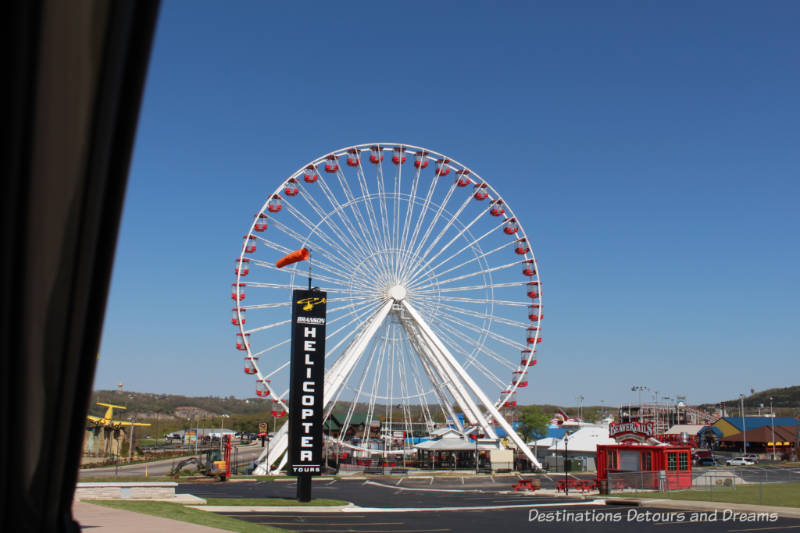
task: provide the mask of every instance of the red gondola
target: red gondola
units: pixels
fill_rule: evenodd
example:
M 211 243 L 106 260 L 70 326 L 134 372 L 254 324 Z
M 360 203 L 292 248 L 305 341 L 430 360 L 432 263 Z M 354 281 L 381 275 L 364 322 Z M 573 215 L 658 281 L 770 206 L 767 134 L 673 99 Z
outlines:
M 256 394 L 261 397 L 265 397 L 269 396 L 270 392 L 267 383 L 269 383 L 269 380 L 257 380 L 256 390 Z
M 253 235 L 244 235 L 243 238 L 243 249 L 245 253 L 251 253 L 255 252 L 256 248 L 256 237 Z
M 471 172 L 467 169 L 456 170 L 457 179 L 456 177 L 456 185 L 459 187 L 465 187 L 471 184 L 472 182 L 468 176 Z
M 527 283 L 527 291 L 526 293 L 529 298 L 536 299 L 540 298 L 540 290 L 538 281 L 531 281 Z
M 530 277 L 536 276 L 537 272 L 536 269 L 535 260 L 531 259 L 523 261 L 524 266 L 523 271 L 523 275 Z
M 282 205 L 281 199 L 276 193 L 270 200 L 268 204 L 268 211 L 275 213 L 281 211 Z
M 501 199 L 497 199 L 491 202 L 490 214 L 493 216 L 501 216 L 505 214 L 505 211 L 503 207 L 503 202 Z
M 451 171 L 448 165 L 451 161 L 448 159 L 438 159 L 436 163 L 435 175 L 438 177 L 448 175 Z
M 489 195 L 487 188 L 488 187 L 486 183 L 475 184 L 475 191 L 473 195 L 474 199 L 481 201 L 486 199 Z
M 303 178 L 306 183 L 314 183 L 318 178 L 317 170 L 315 165 L 308 165 L 305 170 Z
M 232 324 L 237 326 L 242 325 L 246 323 L 246 309 L 242 308 L 233 308 L 232 311 Z M 241 316 L 241 321 L 240 319 Z
M 526 329 L 526 338 L 527 344 L 532 344 L 536 342 L 536 338 L 538 333 L 539 332 L 538 327 L 531 326 Z
M 396 165 L 402 164 L 406 162 L 405 148 L 401 147 L 396 147 L 392 150 L 396 153 L 395 154 L 392 159 L 392 162 Z
M 255 366 L 255 360 L 257 360 L 257 357 L 245 357 L 244 360 L 245 361 L 244 370 L 245 373 L 251 375 L 258 373 Z
M 515 218 L 510 218 L 505 220 L 505 225 L 503 230 L 505 234 L 511 235 L 516 233 L 519 231 L 519 227 L 517 223 Z
M 383 161 L 384 157 L 382 153 L 383 149 L 378 146 L 372 146 L 370 149 L 371 154 L 370 157 L 370 163 L 377 164 Z
M 278 401 L 273 400 L 272 407 L 272 416 L 279 418 L 283 417 L 287 414 L 285 409 L 283 405 Z
M 355 167 L 360 166 L 360 156 L 359 158 L 360 150 L 352 148 L 348 149 L 348 153 L 347 162 L 348 166 Z
M 515 407 L 517 406 L 517 402 L 515 401 L 507 401 L 509 402 L 504 402 L 503 406 L 507 408 Z
M 515 253 L 519 255 L 523 255 L 527 254 L 530 250 L 526 237 L 516 240 Z
M 232 283 L 232 299 L 237 300 L 241 300 L 245 298 L 245 291 L 246 283 Z
M 249 273 L 250 264 L 249 266 L 250 258 L 244 258 L 242 259 L 235 259 L 235 274 L 245 276 Z
M 267 215 L 263 213 L 259 213 L 261 214 L 256 215 L 256 220 L 254 226 L 254 231 L 262 232 L 266 230 L 268 226 L 267 223 Z
M 243 333 L 236 333 L 236 349 L 244 351 L 248 349 L 250 333 L 241 334 Z
M 522 349 L 521 352 L 521 364 L 524 368 L 529 364 L 528 360 L 531 353 L 536 353 L 536 349 Z M 536 359 L 534 358 L 530 363 L 531 366 L 536 364 Z
M 325 164 L 325 171 L 329 173 L 336 173 L 339 169 L 337 158 L 335 155 L 331 154 L 327 158 L 329 162 Z
M 297 195 L 299 191 L 298 186 L 297 187 L 298 182 L 296 178 L 292 178 L 288 180 L 284 189 L 284 193 L 288 196 L 292 197 Z
M 426 168 L 429 164 L 427 158 L 428 152 L 420 151 L 415 153 L 415 160 L 414 164 L 415 168 Z

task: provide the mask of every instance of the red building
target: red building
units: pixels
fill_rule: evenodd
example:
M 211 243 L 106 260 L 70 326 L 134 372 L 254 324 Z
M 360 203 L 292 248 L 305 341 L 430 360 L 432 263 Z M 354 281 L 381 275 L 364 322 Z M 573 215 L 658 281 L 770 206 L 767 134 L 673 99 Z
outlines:
M 610 424 L 609 434 L 619 442 L 613 445 L 598 445 L 596 460 L 598 481 L 607 481 L 611 490 L 627 488 L 665 490 L 688 489 L 692 487 L 691 460 L 691 447 L 684 445 L 666 445 L 653 438 L 653 427 L 651 423 L 628 422 L 621 424 Z

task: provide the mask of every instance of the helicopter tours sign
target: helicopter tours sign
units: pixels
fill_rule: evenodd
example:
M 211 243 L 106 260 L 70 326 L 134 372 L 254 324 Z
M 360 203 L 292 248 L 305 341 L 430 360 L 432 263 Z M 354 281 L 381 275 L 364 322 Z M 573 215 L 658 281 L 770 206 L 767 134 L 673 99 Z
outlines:
M 289 417 L 289 453 L 288 462 L 290 475 L 318 475 L 323 473 L 323 428 L 325 345 L 326 293 L 318 290 L 294 290 L 292 304 L 290 388 Z

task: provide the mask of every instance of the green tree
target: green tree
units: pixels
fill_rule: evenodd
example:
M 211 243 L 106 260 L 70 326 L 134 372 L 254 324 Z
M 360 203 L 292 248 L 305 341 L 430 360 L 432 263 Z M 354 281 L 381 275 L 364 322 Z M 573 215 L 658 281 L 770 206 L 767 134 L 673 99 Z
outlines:
M 527 442 L 531 440 L 537 440 L 542 438 L 546 435 L 550 419 L 539 407 L 533 405 L 522 407 L 519 419 L 520 423 L 517 429 L 517 433 Z

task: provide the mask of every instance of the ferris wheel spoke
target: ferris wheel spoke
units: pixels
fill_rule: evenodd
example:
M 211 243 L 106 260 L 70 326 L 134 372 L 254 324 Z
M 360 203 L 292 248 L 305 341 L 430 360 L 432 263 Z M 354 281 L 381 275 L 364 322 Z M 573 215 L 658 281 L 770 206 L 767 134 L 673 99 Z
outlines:
M 251 264 L 272 271 L 290 275 L 293 279 L 296 276 L 303 277 L 306 273 L 296 264 L 288 268 L 279 268 L 273 264 L 264 262 L 259 260 L 251 260 Z M 322 275 L 317 272 L 314 275 L 314 279 L 323 281 L 335 285 L 339 285 L 343 287 L 347 286 L 346 280 L 342 278 Z M 315 271 L 318 268 L 330 272 L 330 270 L 318 264 L 317 259 L 314 262 Z
M 473 200 L 471 196 L 468 196 L 453 215 L 445 223 L 444 227 L 438 230 L 435 238 L 424 250 L 420 250 L 419 256 L 421 261 L 426 259 L 428 255 L 434 250 L 441 239 L 445 236 L 447 232 L 459 218 L 463 212 Z
M 368 407 L 364 433 L 362 439 L 368 439 L 377 399 L 377 393 L 383 372 L 382 373 L 383 362 L 386 356 L 387 348 L 387 344 L 385 341 L 381 346 L 379 358 L 373 374 L 372 387 Z
M 277 322 L 270 324 L 250 329 L 244 330 L 244 333 L 253 333 L 265 331 L 269 329 L 286 325 L 291 323 L 291 320 L 285 320 Z
M 339 206 L 328 209 L 323 208 L 311 193 L 306 193 L 304 189 L 301 193 L 302 197 L 316 214 L 319 218 L 320 222 L 315 224 L 308 220 L 313 232 L 323 234 L 323 223 L 331 231 L 331 238 L 335 238 L 342 244 L 338 247 L 343 250 L 341 255 L 345 258 L 350 257 L 358 257 L 361 252 L 360 248 L 356 246 L 355 242 L 352 238 L 352 234 L 349 229 L 346 232 L 338 226 L 331 215 L 336 214 L 341 221 L 342 217 L 338 212 Z M 324 182 L 322 177 L 315 169 L 315 174 L 320 183 Z M 294 214 L 300 219 L 305 216 L 298 212 Z M 326 192 L 327 189 L 320 189 Z
M 503 366 L 508 370 L 512 371 L 516 369 L 517 365 L 515 364 L 506 357 L 504 357 L 493 350 L 477 342 L 469 336 L 463 338 L 466 343 L 467 343 L 480 353 L 492 358 L 494 361 Z M 449 324 L 441 323 L 439 326 L 441 330 L 449 333 L 453 339 L 458 339 L 462 338 L 458 329 Z
M 469 265 L 474 262 L 483 260 L 492 255 L 511 246 L 514 243 L 507 242 L 493 249 L 473 257 L 465 261 L 457 263 L 453 266 L 440 272 L 438 269 L 451 260 L 448 258 L 434 266 L 430 268 L 430 271 L 436 273 L 437 278 Z M 415 287 L 418 288 L 426 288 L 435 284 L 431 284 L 420 286 L 416 286 L 413 282 L 409 284 L 409 288 Z
M 406 272 L 409 262 L 413 260 L 413 254 L 416 250 L 416 245 L 420 230 L 425 224 L 426 217 L 429 210 L 434 191 L 440 179 L 437 172 L 431 180 L 424 200 L 420 209 L 420 213 L 416 220 L 413 232 L 406 246 L 406 250 L 410 253 L 406 254 L 406 259 L 401 267 L 401 272 Z
M 278 222 L 273 222 L 274 227 L 295 240 L 298 244 L 309 248 L 314 252 L 313 261 L 316 268 L 325 270 L 329 272 L 338 274 L 346 278 L 348 275 L 346 271 L 335 267 L 321 260 L 319 257 L 321 255 L 332 260 L 332 262 L 337 263 L 344 269 L 350 268 L 346 261 L 333 254 L 329 253 L 329 249 L 324 246 L 304 237 L 298 232 L 283 224 Z
M 290 203 L 287 203 L 287 212 L 291 215 L 304 226 L 314 235 L 321 239 L 330 249 L 337 252 L 343 259 L 351 256 L 353 252 L 352 247 L 348 250 L 345 248 L 352 244 L 342 230 L 334 223 L 330 219 L 325 212 L 321 209 L 313 198 L 305 189 L 301 189 L 300 193 L 300 197 L 308 203 L 320 218 L 320 222 L 316 223 L 312 222 L 302 211 Z M 333 234 L 330 236 L 320 230 L 320 226 L 323 222 Z M 303 242 L 301 237 L 298 241 Z
M 465 274 L 445 279 L 437 279 L 436 286 L 440 287 L 445 284 L 466 279 L 477 276 L 481 276 L 490 273 L 501 271 L 522 264 L 521 260 L 480 270 L 475 270 Z M 431 287 L 435 284 L 430 284 L 419 288 L 422 289 Z
M 442 303 L 438 304 L 442 309 L 479 319 L 497 322 L 512 326 L 518 327 L 523 329 L 529 326 L 529 323 L 513 320 L 494 314 L 481 313 L 458 306 L 453 306 Z
M 411 189 L 406 204 L 406 214 L 403 221 L 403 228 L 401 232 L 399 250 L 408 251 L 407 242 L 410 226 L 413 216 L 415 203 L 417 198 L 416 194 L 422 171 L 422 167 L 421 165 L 415 170 L 414 177 L 411 181 Z M 405 261 L 405 256 L 401 256 L 398 270 L 402 270 L 402 265 Z
M 504 336 L 489 330 L 483 330 L 471 323 L 450 316 L 448 319 L 455 324 L 469 330 L 486 336 L 504 344 L 518 351 L 526 348 L 526 345 L 516 341 L 511 340 Z
M 419 242 L 409 255 L 410 258 L 418 258 L 427 240 L 436 227 L 439 220 L 444 212 L 446 207 L 453 195 L 457 187 L 456 182 L 453 181 L 445 197 L 438 207 L 433 219 L 428 224 L 425 232 Z M 409 264 L 403 270 L 404 277 L 409 269 Z M 462 206 L 462 209 L 466 207 L 467 203 Z
M 372 196 L 369 190 L 366 177 L 362 165 L 356 166 L 356 173 L 369 222 L 368 226 L 371 230 L 377 250 L 382 250 L 387 248 L 387 242 L 381 237 L 381 229 L 374 211 L 372 203 Z M 385 260 L 384 254 L 377 253 L 379 267 L 383 274 L 389 276 L 389 267 Z
M 529 307 L 530 302 L 493 299 L 467 298 L 461 297 L 447 297 L 443 296 L 438 299 L 441 301 L 447 301 L 463 303 L 488 304 L 517 307 Z
M 371 254 L 377 252 L 378 248 L 373 234 L 368 229 L 360 209 L 345 177 L 341 169 L 335 173 L 346 199 L 345 205 L 349 205 L 351 211 L 356 224 L 358 225 L 362 237 L 361 239 Z
M 486 289 L 504 287 L 519 287 L 527 285 L 527 281 L 521 281 L 517 282 L 496 283 L 491 285 L 475 285 L 469 286 L 453 287 L 442 289 L 430 289 L 422 291 L 416 291 L 416 294 L 446 293 L 466 291 L 482 290 Z
M 417 393 L 420 398 L 420 403 L 422 414 L 429 432 L 431 431 L 434 425 L 427 399 L 428 394 L 424 392 L 423 382 L 420 373 L 419 366 L 420 362 L 418 357 L 411 356 L 409 366 L 411 367 L 413 380 Z M 415 351 L 413 355 L 417 355 Z
M 364 246 L 365 239 L 363 235 L 359 235 L 348 215 L 346 215 L 345 210 L 341 202 L 338 201 L 326 182 L 326 181 L 320 174 L 319 181 L 320 189 L 325 195 L 334 213 L 345 227 L 350 235 L 350 240 L 352 243 L 354 251 L 354 256 L 363 259 L 369 255 L 368 248 Z
M 447 250 L 466 233 L 467 233 L 472 226 L 484 217 L 485 211 L 480 213 L 467 224 L 453 237 L 443 246 L 439 247 L 435 254 L 428 259 L 411 274 L 413 275 L 427 267 L 437 258 Z M 449 259 L 453 259 L 463 252 L 470 248 L 477 246 L 477 243 L 487 236 L 495 232 L 492 228 L 480 237 L 471 241 L 453 254 L 450 254 Z M 425 256 L 430 252 L 426 251 Z M 473 199 L 470 196 L 468 200 Z
M 383 164 L 381 160 L 376 166 L 376 178 L 378 190 L 379 207 L 381 215 L 381 227 L 384 250 L 391 250 L 391 240 L 390 235 L 388 209 L 386 203 L 386 192 L 383 173 Z M 388 268 L 388 258 L 384 258 L 386 262 Z
M 377 345 L 373 345 L 373 348 L 367 361 L 359 383 L 358 388 L 348 408 L 342 428 L 345 432 L 349 427 L 359 399 L 361 398 L 363 392 L 363 388 L 372 365 L 377 351 Z M 340 390 L 344 390 L 343 386 Z
M 471 354 L 452 338 L 447 334 L 440 330 L 437 334 L 450 347 L 452 351 L 463 356 L 464 362 L 462 365 L 465 370 L 473 366 L 479 370 L 488 380 L 496 385 L 502 391 L 509 383 L 503 380 L 490 370 L 473 354 Z

